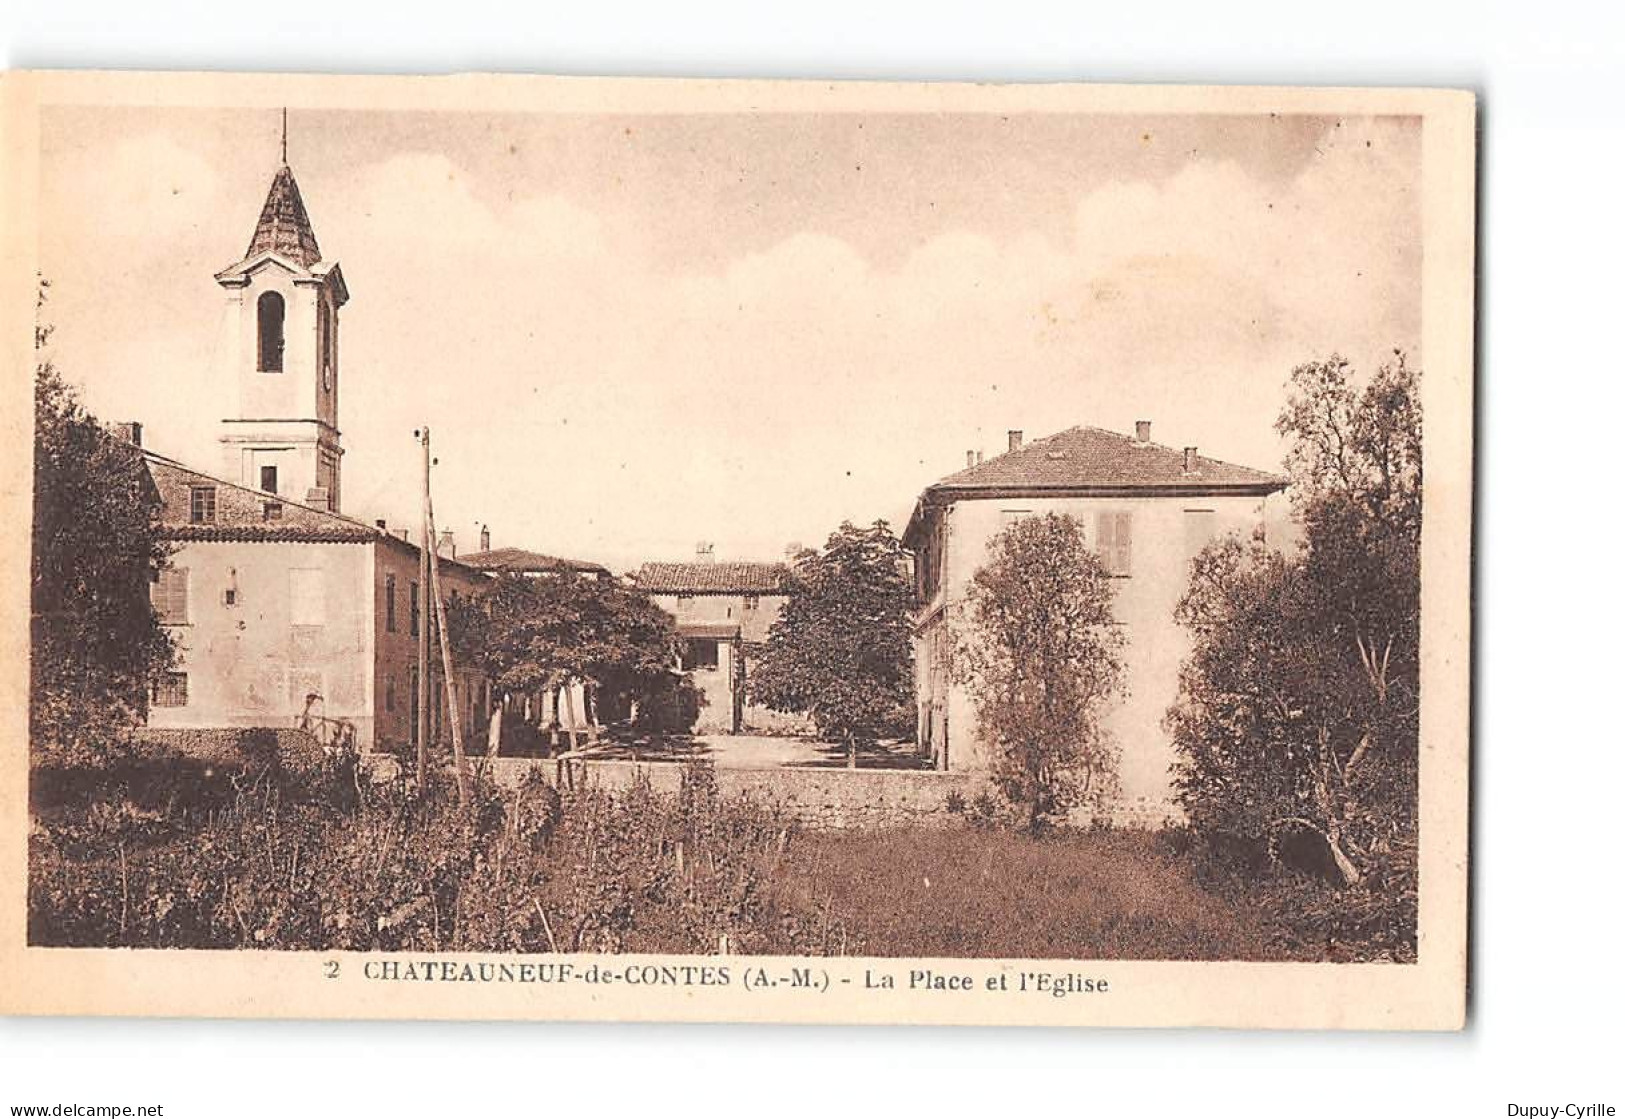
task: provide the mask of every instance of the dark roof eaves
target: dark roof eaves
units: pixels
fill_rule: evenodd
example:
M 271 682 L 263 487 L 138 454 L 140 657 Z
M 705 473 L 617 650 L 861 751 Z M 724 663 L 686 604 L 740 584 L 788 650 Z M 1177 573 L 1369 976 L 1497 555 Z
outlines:
M 763 595 L 788 595 L 782 584 L 772 589 L 759 586 L 747 586 L 739 585 L 723 588 L 713 586 L 704 588 L 684 586 L 656 587 L 636 583 L 650 595 L 681 595 L 693 597 L 704 596 Z
M 1030 497 L 1225 496 L 1263 496 L 1286 489 L 1288 479 L 1272 477 L 1255 481 L 1166 483 L 1105 483 L 1101 484 L 1055 483 L 1010 483 L 1002 484 L 938 482 L 926 488 L 922 504 L 930 504 L 933 497 L 945 497 L 954 500 Z
M 156 534 L 160 539 L 192 543 L 222 543 L 241 542 L 361 544 L 371 543 L 375 538 L 361 533 L 337 530 L 306 529 L 297 527 L 275 528 L 262 528 L 250 526 L 224 527 L 177 525 L 160 527 Z

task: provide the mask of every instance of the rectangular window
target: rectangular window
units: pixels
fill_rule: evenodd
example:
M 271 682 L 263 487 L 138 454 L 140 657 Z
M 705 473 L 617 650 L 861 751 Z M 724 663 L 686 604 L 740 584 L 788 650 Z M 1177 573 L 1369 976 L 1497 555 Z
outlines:
M 385 627 L 387 632 L 395 633 L 397 629 L 396 612 L 396 577 L 392 574 L 386 576 L 385 585 Z
M 321 626 L 325 624 L 325 589 L 324 572 L 320 569 L 294 569 L 289 571 L 290 587 L 290 624 L 294 626 Z
M 151 589 L 151 601 L 160 623 L 170 625 L 184 625 L 189 623 L 189 572 L 187 568 L 167 567 L 160 570 L 154 579 Z
M 411 636 L 415 637 L 419 635 L 421 622 L 420 587 L 416 581 L 409 583 L 409 602 L 410 620 L 409 631 Z
M 151 699 L 152 705 L 158 707 L 185 707 L 188 701 L 188 677 L 186 673 L 165 672 L 152 684 Z
M 752 611 L 758 609 L 760 604 L 758 595 L 751 594 L 744 597 L 743 605 L 745 610 Z
M 273 465 L 261 465 L 260 470 L 260 489 L 265 492 L 274 494 L 278 492 L 277 466 Z
M 715 669 L 719 663 L 718 640 L 709 638 L 689 638 L 683 644 L 681 666 L 684 671 L 699 669 Z
M 1128 512 L 1098 512 L 1096 518 L 1097 550 L 1108 574 L 1115 576 L 1129 576 L 1131 572 L 1132 542 L 1132 514 Z
M 194 524 L 214 523 L 216 519 L 216 489 L 212 486 L 193 486 L 190 490 L 190 521 Z

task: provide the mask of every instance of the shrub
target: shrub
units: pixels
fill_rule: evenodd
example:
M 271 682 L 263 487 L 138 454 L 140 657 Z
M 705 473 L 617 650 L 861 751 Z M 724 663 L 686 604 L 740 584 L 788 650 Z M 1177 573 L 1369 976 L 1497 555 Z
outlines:
M 971 689 L 982 734 L 995 745 L 992 778 L 1008 799 L 1023 810 L 1029 830 L 1038 832 L 1079 804 L 1098 809 L 1110 803 L 1117 789 L 1117 747 L 1101 722 L 1105 706 L 1122 689 L 1121 633 L 1113 624 L 1112 589 L 1100 559 L 1086 547 L 1082 526 L 1072 516 L 1051 514 L 1016 521 L 991 541 L 989 561 L 972 578 L 963 622 L 955 626 L 955 672 Z

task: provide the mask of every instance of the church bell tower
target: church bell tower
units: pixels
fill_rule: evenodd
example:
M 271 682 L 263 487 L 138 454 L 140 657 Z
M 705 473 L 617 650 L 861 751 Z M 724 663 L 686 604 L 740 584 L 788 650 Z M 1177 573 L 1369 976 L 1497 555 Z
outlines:
M 267 493 L 266 518 L 274 519 L 280 499 L 338 512 L 340 508 L 340 434 L 337 424 L 339 384 L 338 347 L 339 311 L 349 297 L 338 263 L 323 260 L 297 184 L 286 158 L 286 118 L 284 113 L 282 159 L 243 258 L 214 277 L 226 292 L 226 359 L 237 386 L 236 411 L 221 422 L 222 476 Z

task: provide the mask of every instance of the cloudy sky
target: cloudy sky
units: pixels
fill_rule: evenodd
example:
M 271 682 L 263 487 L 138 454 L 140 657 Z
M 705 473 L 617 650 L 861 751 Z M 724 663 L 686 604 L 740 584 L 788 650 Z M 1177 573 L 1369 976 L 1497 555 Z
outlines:
M 345 513 L 408 525 L 416 514 L 417 425 L 434 428 L 437 514 L 466 550 L 484 522 L 497 543 L 599 560 L 617 568 L 690 555 L 697 540 L 715 541 L 718 558 L 777 558 L 788 542 L 819 543 L 840 520 L 904 522 L 921 487 L 963 465 L 965 450 L 1001 451 L 1009 427 L 1036 438 L 1082 422 L 1124 432 L 1151 418 L 1155 440 L 1261 468 L 1278 469 L 1282 450 L 1271 426 L 1293 364 L 1337 350 L 1367 369 L 1396 347 L 1421 355 L 1420 129 L 1412 119 L 901 114 L 589 116 L 452 113 L 293 112 L 288 152 L 325 258 L 340 260 L 353 298 L 340 317 Z M 222 366 L 222 292 L 212 275 L 241 257 L 278 161 L 279 115 L 262 110 L 53 108 L 43 120 L 41 269 L 51 281 L 55 360 L 102 418 L 143 420 L 149 447 L 214 471 L 216 422 L 235 407 L 234 375 Z

